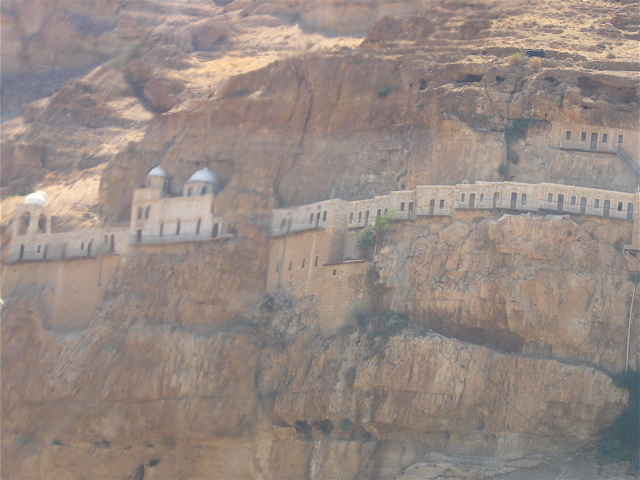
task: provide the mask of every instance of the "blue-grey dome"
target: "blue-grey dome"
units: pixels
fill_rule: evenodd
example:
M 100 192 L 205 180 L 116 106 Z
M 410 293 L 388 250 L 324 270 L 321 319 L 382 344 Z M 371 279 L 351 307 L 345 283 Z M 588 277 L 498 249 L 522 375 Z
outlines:
M 216 174 L 212 171 L 207 168 L 204 168 L 194 173 L 188 181 L 189 182 L 197 182 L 197 181 L 214 184 L 219 185 L 218 180 Z
M 163 167 L 159 165 L 159 166 L 154 167 L 148 174 L 148 176 L 156 176 L 165 178 L 169 178 L 167 173 Z

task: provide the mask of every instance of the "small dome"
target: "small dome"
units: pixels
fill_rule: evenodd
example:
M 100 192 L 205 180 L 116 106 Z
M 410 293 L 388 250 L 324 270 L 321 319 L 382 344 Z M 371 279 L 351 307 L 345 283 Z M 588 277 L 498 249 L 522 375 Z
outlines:
M 169 176 L 163 167 L 159 165 L 159 166 L 154 167 L 148 174 L 148 176 L 156 176 L 166 178 Z
M 188 181 L 189 182 L 195 182 L 199 181 L 218 185 L 218 180 L 214 172 L 208 169 L 209 168 L 204 168 L 194 173 Z
M 38 205 L 45 206 L 47 202 L 47 194 L 43 191 L 39 190 L 26 196 L 24 203 L 27 204 L 33 204 Z

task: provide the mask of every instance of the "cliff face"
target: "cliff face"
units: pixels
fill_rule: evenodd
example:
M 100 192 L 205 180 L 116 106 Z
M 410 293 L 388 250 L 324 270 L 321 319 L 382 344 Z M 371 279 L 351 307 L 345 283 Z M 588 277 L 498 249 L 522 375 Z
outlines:
M 3 313 L 3 383 L 14 386 L 2 398 L 5 459 L 2 476 L 52 478 L 99 475 L 113 477 L 132 475 L 140 466 L 160 477 L 263 478 L 392 478 L 433 450 L 514 458 L 533 452 L 548 451 L 595 434 L 621 412 L 628 396 L 607 375 L 585 363 L 614 370 L 622 368 L 627 306 L 631 287 L 622 255 L 613 245 L 629 240 L 627 223 L 602 220 L 579 223 L 564 217 L 511 216 L 476 218 L 471 215 L 398 224 L 377 258 L 370 288 L 378 296 L 379 314 L 347 319 L 344 328 L 329 334 L 310 329 L 314 298 L 295 299 L 279 291 L 262 300 L 266 247 L 264 234 L 241 223 L 235 240 L 190 246 L 138 247 L 119 267 L 93 320 L 83 328 L 63 333 L 46 328 L 51 292 L 45 285 L 28 284 L 8 298 Z M 635 325 L 631 351 L 637 352 Z
M 3 323 L 3 353 L 3 383 L 15 386 L 3 398 L 4 477 L 11 478 L 56 478 L 74 476 L 128 476 L 142 465 L 155 476 L 177 478 L 200 476 L 215 478 L 387 478 L 397 476 L 401 468 L 419 460 L 428 451 L 447 449 L 454 452 L 514 456 L 555 447 L 559 439 L 578 439 L 595 433 L 622 409 L 627 393 L 613 386 L 609 378 L 593 369 L 549 360 L 510 356 L 429 333 L 413 331 L 366 334 L 352 330 L 329 336 L 310 333 L 279 335 L 268 321 L 261 326 L 249 323 L 217 328 L 210 322 L 206 333 L 175 320 L 160 322 L 135 306 L 139 293 L 123 287 L 119 296 L 106 302 L 89 328 L 64 335 L 44 330 L 38 306 L 46 292 L 31 288 L 11 297 Z M 145 284 L 145 297 L 162 294 L 162 282 Z M 279 314 L 295 319 L 295 308 L 285 307 Z M 22 381 L 28 363 L 29 381 Z
M 511 168 L 513 180 L 528 182 L 548 181 L 632 191 L 636 183 L 623 161 L 615 156 L 589 162 L 578 154 L 549 148 L 552 123 L 604 124 L 613 128 L 636 126 L 635 106 L 630 108 L 625 96 L 635 95 L 636 83 L 622 76 L 602 75 L 601 82 L 619 95 L 617 101 L 608 95 L 608 111 L 584 108 L 579 88 L 580 74 L 566 70 L 538 70 L 518 67 L 488 67 L 474 63 L 460 64 L 423 71 L 428 66 L 412 58 L 384 59 L 361 53 L 288 61 L 231 80 L 215 100 L 201 102 L 194 110 L 169 113 L 154 121 L 140 145 L 115 157 L 104 174 L 101 190 L 105 213 L 112 215 L 127 210 L 132 188 L 154 164 L 162 162 L 173 174 L 178 186 L 196 166 L 186 167 L 189 163 L 207 164 L 240 189 L 251 188 L 285 206 L 334 197 L 355 199 L 422 184 L 450 184 L 464 180 L 499 180 L 498 166 L 507 161 L 508 151 L 515 151 L 524 160 Z M 532 126 L 509 147 L 505 133 L 517 119 L 529 119 Z M 549 88 L 551 76 L 557 85 Z M 421 82 L 431 86 L 421 91 Z
M 136 246 L 120 262 L 90 322 L 50 321 L 52 303 L 65 304 L 43 276 L 35 275 L 4 299 L 2 329 L 2 478 L 393 478 L 434 451 L 514 457 L 561 448 L 595 434 L 623 410 L 628 396 L 605 374 L 622 370 L 634 266 L 621 252 L 632 236 L 629 222 L 579 217 L 455 213 L 455 217 L 397 223 L 374 260 L 367 279 L 371 308 L 332 323 L 344 326 L 328 334 L 314 330 L 318 299 L 264 291 L 269 247 L 266 231 L 268 209 L 337 197 L 354 200 L 418 185 L 500 180 L 499 165 L 509 164 L 508 178 L 519 182 L 553 182 L 634 192 L 638 181 L 619 157 L 556 148 L 561 124 L 638 131 L 637 22 L 634 6 L 612 1 L 586 7 L 583 2 L 438 2 L 246 1 L 104 2 L 95 11 L 86 3 L 44 2 L 30 13 L 21 1 L 3 5 L 3 101 L 21 86 L 22 75 L 60 75 L 54 95 L 29 103 L 15 100 L 14 119 L 2 125 L 3 196 L 27 192 L 38 184 L 50 193 L 56 224 L 68 228 L 87 223 L 123 223 L 129 217 L 132 192 L 152 166 L 161 164 L 169 171 L 174 192 L 197 168 L 212 167 L 225 185 L 215 202 L 234 238 L 194 245 Z M 543 66 L 510 56 L 520 48 L 545 48 Z M 637 321 L 631 330 L 631 367 L 640 365 Z M 110 58 L 81 78 L 71 73 Z M 3 210 L 19 200 L 3 200 Z M 5 84 L 5 73 L 18 79 Z
M 491 345 L 504 350 L 588 363 L 610 371 L 618 371 L 624 368 L 629 306 L 633 290 L 633 281 L 629 280 L 629 265 L 621 250 L 631 237 L 631 225 L 613 221 L 582 221 L 578 223 L 567 217 L 504 216 L 484 218 L 471 215 L 467 219 L 422 221 L 398 230 L 397 239 L 382 250 L 379 261 L 381 293 L 388 299 L 391 310 L 408 314 L 412 321 L 471 342 Z M 638 363 L 638 346 L 631 348 L 633 365 Z M 631 336 L 635 346 L 638 335 Z

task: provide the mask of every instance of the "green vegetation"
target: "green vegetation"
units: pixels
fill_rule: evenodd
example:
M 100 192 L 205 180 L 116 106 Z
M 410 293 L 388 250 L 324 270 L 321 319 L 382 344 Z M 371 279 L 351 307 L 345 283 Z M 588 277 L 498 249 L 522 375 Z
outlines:
M 418 112 L 423 110 L 424 106 L 424 102 L 420 101 L 419 101 L 415 104 L 416 110 Z
M 529 59 L 529 66 L 533 68 L 541 68 L 543 65 L 543 59 L 539 57 L 533 57 Z
M 510 65 L 523 66 L 527 63 L 527 59 L 526 55 L 524 51 L 520 51 L 511 55 L 507 60 L 507 64 Z
M 499 175 L 506 178 L 508 174 L 508 165 L 505 163 L 501 163 L 498 167 L 498 171 Z
M 115 69 L 121 67 L 131 60 L 140 56 L 140 52 L 143 44 L 141 40 L 138 39 L 131 42 L 120 55 L 111 59 L 105 64 L 108 68 Z
M 393 221 L 395 210 L 391 209 L 387 213 L 377 217 L 372 224 L 365 227 L 359 234 L 356 241 L 357 242 L 357 246 L 360 250 L 365 251 L 378 244 L 378 242 L 383 240 Z
M 631 461 L 640 449 L 640 372 L 634 371 L 628 371 L 614 376 L 613 380 L 619 387 L 626 388 L 629 392 L 629 401 L 627 409 L 615 419 L 613 424 L 602 432 L 602 440 L 595 458 L 604 462 L 618 461 Z
M 377 97 L 379 98 L 383 98 L 387 97 L 391 90 L 391 87 L 387 86 L 380 88 L 377 92 Z

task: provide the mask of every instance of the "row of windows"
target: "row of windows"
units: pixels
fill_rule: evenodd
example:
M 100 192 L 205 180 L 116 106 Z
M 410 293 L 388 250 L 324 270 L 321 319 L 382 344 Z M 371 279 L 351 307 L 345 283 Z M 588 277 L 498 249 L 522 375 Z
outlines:
M 314 216 L 316 220 L 316 223 L 320 221 L 320 218 L 321 214 L 319 211 L 315 216 L 314 213 L 310 213 L 309 224 L 312 225 L 314 221 Z M 325 222 L 327 218 L 327 210 L 326 210 L 322 212 L 322 221 Z M 284 224 L 284 219 L 282 223 L 281 221 L 281 228 L 282 228 Z
M 140 220 L 143 218 L 143 213 L 144 215 L 144 219 L 149 219 L 150 214 L 151 206 L 146 206 L 146 208 L 140 207 L 138 207 L 137 214 L 137 219 Z M 211 214 L 214 214 L 214 210 L 212 206 L 211 210 Z M 205 188 L 207 187 L 202 187 Z
M 219 224 L 215 223 L 212 228 L 211 238 L 214 238 L 218 236 L 219 228 Z M 196 223 L 195 235 L 200 235 L 202 219 L 198 219 Z M 164 222 L 161 222 L 159 229 L 159 236 L 165 236 L 165 227 Z M 174 235 L 180 235 L 181 231 L 181 222 L 177 221 Z M 142 229 L 138 229 L 136 233 L 136 241 L 141 243 L 142 239 Z
M 590 142 L 598 142 L 598 133 L 591 133 Z M 609 143 L 609 134 L 602 134 L 601 139 L 602 143 Z M 571 140 L 572 135 L 572 131 L 567 130 L 565 133 L 565 140 Z M 580 141 L 587 142 L 587 132 L 581 132 Z M 624 136 L 620 133 L 617 138 L 617 144 L 623 144 Z
M 366 210 L 364 213 L 364 221 L 367 225 L 370 217 L 370 210 Z M 408 202 L 408 211 L 413 213 L 414 207 L 414 202 Z M 361 223 L 363 216 L 363 211 L 358 212 L 357 223 Z M 400 211 L 403 212 L 407 206 L 406 202 L 401 202 L 400 207 Z M 349 223 L 354 223 L 354 212 L 351 212 L 349 216 Z M 383 215 L 383 209 L 377 209 L 376 218 Z M 384 215 L 388 215 L 388 210 L 386 207 L 384 210 Z
M 313 267 L 318 267 L 319 261 L 319 256 L 315 256 L 314 259 L 313 263 Z M 303 257 L 302 260 L 300 269 L 305 269 L 306 261 L 306 257 Z M 288 266 L 288 271 L 292 271 L 293 267 L 293 260 L 290 260 Z M 280 270 L 280 263 L 279 261 L 276 265 L 275 271 L 277 274 Z
M 587 197 L 580 197 L 580 207 L 584 207 L 589 206 Z M 557 198 L 557 202 L 559 206 L 564 204 L 565 198 L 564 194 L 559 194 Z M 609 211 L 611 207 L 611 200 L 604 200 L 603 206 L 604 210 Z M 616 210 L 620 212 L 624 211 L 624 202 L 618 200 Z M 577 205 L 577 197 L 573 194 L 570 198 L 570 205 L 574 206 Z M 629 202 L 627 205 L 627 213 L 633 213 L 634 207 L 633 203 Z M 593 207 L 600 209 L 601 199 L 594 199 Z M 547 203 L 553 203 L 553 194 L 548 192 L 547 199 Z
M 200 195 L 204 195 L 208 193 L 208 187 L 206 186 L 204 186 L 201 188 Z M 190 197 L 192 196 L 193 191 L 193 187 L 188 187 L 187 192 L 187 196 Z
M 92 239 L 88 242 L 80 242 L 80 251 L 85 253 L 85 246 L 86 248 L 86 256 L 91 256 L 94 239 Z M 42 259 L 46 261 L 49 249 L 49 244 L 42 245 L 37 245 L 35 253 L 42 254 Z M 110 243 L 109 250 L 111 252 L 115 251 L 115 235 L 104 235 L 104 243 L 106 244 Z M 67 257 L 68 243 L 64 243 L 62 243 L 60 252 L 61 258 Z M 24 260 L 25 245 L 21 245 L 20 247 L 18 260 Z

